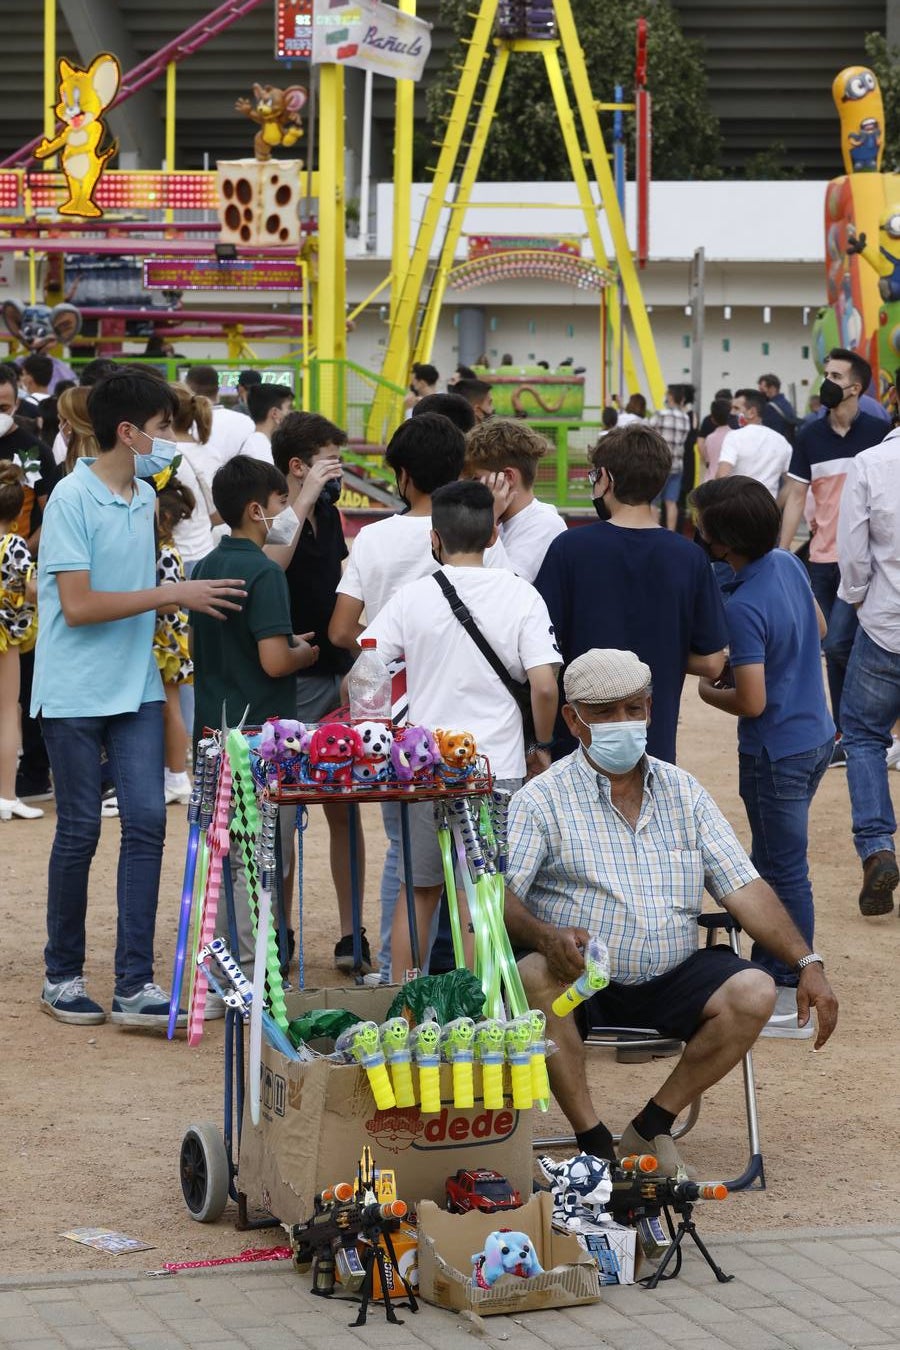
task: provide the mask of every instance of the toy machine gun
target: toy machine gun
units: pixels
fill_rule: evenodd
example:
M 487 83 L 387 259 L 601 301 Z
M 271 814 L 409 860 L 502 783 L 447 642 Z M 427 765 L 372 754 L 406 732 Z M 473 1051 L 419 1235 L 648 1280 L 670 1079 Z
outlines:
M 633 1155 L 622 1159 L 613 1171 L 612 1194 L 607 1206 L 616 1222 L 635 1226 L 642 1249 L 649 1259 L 662 1258 L 656 1272 L 639 1282 L 649 1289 L 655 1288 L 662 1279 L 673 1279 L 679 1274 L 682 1263 L 681 1244 L 685 1235 L 690 1236 L 720 1283 L 732 1281 L 715 1262 L 696 1230 L 692 1215 L 694 1202 L 709 1200 L 723 1201 L 728 1195 L 727 1185 L 720 1182 L 694 1182 L 681 1175 L 666 1178 L 658 1175 L 658 1162 L 652 1155 Z M 671 1211 L 680 1215 L 677 1227 L 672 1222 Z M 668 1238 L 660 1221 L 660 1215 L 665 1215 Z M 674 1257 L 674 1267 L 668 1275 L 664 1272 Z
M 362 1191 L 362 1198 L 354 1198 L 354 1186 L 343 1181 L 316 1195 L 313 1216 L 304 1223 L 291 1225 L 289 1231 L 295 1268 L 302 1272 L 312 1267 L 312 1293 L 327 1298 L 333 1295 L 337 1277 L 348 1291 L 360 1293 L 360 1309 L 354 1327 L 365 1325 L 376 1263 L 380 1274 L 382 1299 L 387 1321 L 402 1326 L 394 1311 L 389 1292 L 390 1283 L 385 1258 L 389 1260 L 407 1295 L 409 1310 L 415 1313 L 419 1309 L 413 1291 L 400 1269 L 391 1235 L 396 1232 L 407 1213 L 407 1204 L 401 1200 L 365 1200 L 366 1191 Z M 365 1248 L 364 1256 L 360 1257 L 359 1244 Z

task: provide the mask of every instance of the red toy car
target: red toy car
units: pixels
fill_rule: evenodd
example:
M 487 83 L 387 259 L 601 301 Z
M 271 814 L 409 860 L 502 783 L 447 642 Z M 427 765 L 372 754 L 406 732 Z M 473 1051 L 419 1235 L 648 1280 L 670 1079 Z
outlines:
M 459 1170 L 455 1175 L 447 1178 L 445 1185 L 447 1211 L 463 1214 L 472 1210 L 488 1213 L 510 1210 L 521 1206 L 521 1196 L 500 1173 L 488 1169 Z

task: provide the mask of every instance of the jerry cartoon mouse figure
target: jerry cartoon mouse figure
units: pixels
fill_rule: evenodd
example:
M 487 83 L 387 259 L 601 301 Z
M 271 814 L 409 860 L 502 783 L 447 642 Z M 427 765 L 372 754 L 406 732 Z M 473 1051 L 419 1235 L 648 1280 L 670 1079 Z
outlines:
M 244 114 L 261 128 L 254 139 L 254 151 L 257 162 L 268 162 L 272 156 L 272 148 L 276 146 L 292 147 L 303 134 L 299 115 L 307 100 L 307 91 L 299 86 L 291 86 L 283 90 L 275 86 L 254 84 L 252 88 L 255 102 L 243 97 L 235 102 L 235 111 Z
M 121 72 L 117 59 L 108 52 L 96 56 L 88 69 L 76 67 L 64 58 L 59 61 L 59 100 L 55 111 L 64 128 L 51 140 L 43 139 L 33 152 L 39 160 L 61 151 L 61 166 L 67 182 L 69 197 L 58 209 L 60 214 L 83 217 L 100 217 L 103 213 L 93 200 L 93 192 L 106 163 L 118 150 L 115 140 L 102 154 L 97 152 L 105 130 L 101 115 L 114 99 L 119 87 Z

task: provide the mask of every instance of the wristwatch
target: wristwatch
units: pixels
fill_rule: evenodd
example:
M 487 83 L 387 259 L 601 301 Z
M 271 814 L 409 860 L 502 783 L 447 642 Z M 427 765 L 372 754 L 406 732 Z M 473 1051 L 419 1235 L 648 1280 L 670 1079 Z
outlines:
M 824 968 L 824 958 L 815 952 L 811 952 L 799 959 L 795 964 L 795 969 L 799 976 L 807 966 L 816 963 L 820 964 Z
M 551 749 L 553 745 L 553 740 L 544 742 L 538 741 L 532 742 L 531 749 L 543 750 L 547 750 Z

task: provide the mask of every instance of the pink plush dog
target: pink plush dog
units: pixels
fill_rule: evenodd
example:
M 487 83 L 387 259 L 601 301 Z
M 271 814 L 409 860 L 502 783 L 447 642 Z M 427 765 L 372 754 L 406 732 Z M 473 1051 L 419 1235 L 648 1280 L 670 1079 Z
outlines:
M 357 732 L 352 728 L 340 723 L 324 723 L 313 732 L 307 749 L 311 782 L 317 785 L 340 787 L 351 787 L 353 759 L 362 754 L 362 742 Z

